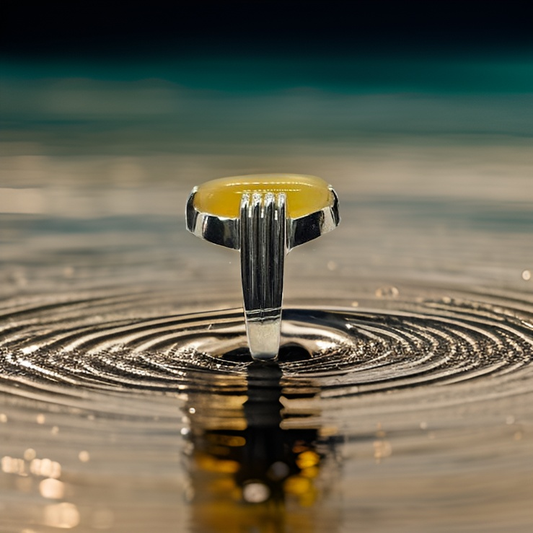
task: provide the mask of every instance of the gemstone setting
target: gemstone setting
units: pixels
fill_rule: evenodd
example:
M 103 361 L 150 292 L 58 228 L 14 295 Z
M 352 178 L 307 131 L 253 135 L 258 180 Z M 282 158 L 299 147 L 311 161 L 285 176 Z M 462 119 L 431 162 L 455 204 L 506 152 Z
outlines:
M 332 192 L 327 182 L 317 177 L 292 174 L 262 174 L 222 178 L 209 181 L 197 187 L 194 202 L 195 208 L 200 212 L 218 217 L 235 218 L 239 217 L 240 204 L 242 195 L 258 193 L 264 195 L 270 193 L 275 195 L 285 193 L 288 217 L 295 219 L 323 209 L 332 204 Z

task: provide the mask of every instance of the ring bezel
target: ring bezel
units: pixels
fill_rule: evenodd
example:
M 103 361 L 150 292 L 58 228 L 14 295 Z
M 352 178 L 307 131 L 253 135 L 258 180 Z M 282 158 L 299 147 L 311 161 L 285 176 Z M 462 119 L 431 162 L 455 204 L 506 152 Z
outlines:
M 215 244 L 240 251 L 240 216 L 233 218 L 217 216 L 197 210 L 194 204 L 195 196 L 198 188 L 194 187 L 189 197 L 186 206 L 186 225 L 188 230 L 196 236 Z M 315 239 L 337 227 L 340 221 L 337 195 L 332 187 L 329 187 L 333 200 L 331 204 L 318 211 L 296 218 L 287 217 L 287 251 Z

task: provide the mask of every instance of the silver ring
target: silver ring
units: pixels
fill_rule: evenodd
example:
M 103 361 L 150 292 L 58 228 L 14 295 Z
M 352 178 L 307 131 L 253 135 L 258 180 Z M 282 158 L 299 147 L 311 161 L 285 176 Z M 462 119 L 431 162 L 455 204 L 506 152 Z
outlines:
M 210 242 L 240 251 L 242 284 L 246 329 L 250 353 L 255 360 L 276 360 L 280 345 L 284 266 L 285 255 L 292 249 L 334 229 L 340 222 L 337 196 L 332 187 L 318 177 L 287 174 L 269 174 L 232 177 L 209 181 L 193 189 L 189 197 L 186 208 L 186 223 L 188 231 Z

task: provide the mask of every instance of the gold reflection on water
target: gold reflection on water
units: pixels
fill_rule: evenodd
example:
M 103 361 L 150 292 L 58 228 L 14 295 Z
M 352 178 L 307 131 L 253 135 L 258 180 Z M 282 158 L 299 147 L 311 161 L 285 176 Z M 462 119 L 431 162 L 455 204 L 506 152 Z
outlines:
M 62 499 L 64 495 L 65 489 L 64 483 L 56 479 L 48 478 L 41 481 L 39 485 L 39 491 L 41 495 L 45 498 L 52 499 Z
M 23 493 L 30 493 L 34 491 L 35 484 L 33 480 L 37 477 L 45 478 L 38 483 L 38 490 L 41 498 L 60 500 L 64 498 L 66 491 L 66 484 L 58 479 L 62 472 L 61 464 L 48 458 L 38 458 L 35 449 L 27 448 L 24 452 L 22 457 L 3 456 L 0 460 L 0 468 L 3 473 L 17 476 L 15 484 L 17 490 Z M 57 528 L 67 529 L 76 527 L 80 521 L 80 516 L 77 508 L 73 503 L 62 502 L 43 507 L 42 514 L 40 522 L 44 525 Z M 28 529 L 22 531 L 32 531 Z
M 3 456 L 0 462 L 1 468 L 4 473 L 15 474 L 22 476 L 26 476 L 31 473 L 36 476 L 40 476 L 48 478 L 56 479 L 61 476 L 61 464 L 48 458 L 35 458 L 35 452 L 32 448 L 25 451 L 23 458 Z
M 4 456 L 1 460 L 1 467 L 3 472 L 10 474 L 27 475 L 26 464 L 24 460 L 20 458 L 15 458 L 8 456 Z
M 24 453 L 24 459 L 28 461 L 35 459 L 36 455 L 36 451 L 32 448 L 28 448 Z
M 296 424 L 287 423 L 286 393 L 280 383 L 281 373 L 278 366 L 259 364 L 250 366 L 247 392 L 224 398 L 225 409 L 205 395 L 189 394 L 187 410 L 190 416 L 190 430 L 187 437 L 191 445 L 188 459 L 191 484 L 186 493 L 190 503 L 195 530 L 214 532 L 262 533 L 290 531 L 323 531 L 326 523 L 328 531 L 335 531 L 339 519 L 333 505 L 322 506 L 332 489 L 331 477 L 337 468 L 333 437 L 329 431 L 324 438 L 317 423 L 317 413 L 299 410 Z M 305 396 L 313 397 L 314 392 Z M 231 404 L 233 409 L 226 409 Z
M 374 454 L 374 458 L 377 463 L 381 462 L 385 458 L 390 457 L 392 453 L 392 448 L 391 444 L 388 440 L 384 440 L 380 439 L 373 442 Z
M 81 463 L 82 462 L 89 462 L 90 460 L 90 455 L 88 451 L 83 450 L 79 452 L 78 457 Z
M 51 460 L 47 458 L 40 459 L 36 458 L 31 461 L 30 466 L 30 470 L 32 474 L 39 476 L 47 477 L 56 479 L 60 477 L 61 473 L 61 465 L 57 462 Z
M 69 529 L 76 527 L 80 522 L 80 515 L 76 506 L 71 503 L 63 502 L 61 503 L 49 505 L 44 508 L 43 515 L 43 521 L 45 525 L 58 528 Z

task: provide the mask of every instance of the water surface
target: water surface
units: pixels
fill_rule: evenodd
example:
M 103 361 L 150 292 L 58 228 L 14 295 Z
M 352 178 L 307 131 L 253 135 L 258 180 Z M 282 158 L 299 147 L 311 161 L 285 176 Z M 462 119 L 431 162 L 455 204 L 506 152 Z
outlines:
M 2 151 L 0 311 L 0 529 L 5 532 L 100 531 L 126 532 L 305 531 L 530 531 L 533 467 L 531 428 L 533 389 L 533 204 L 531 132 L 526 95 L 404 94 L 352 92 L 343 95 L 303 90 L 239 96 L 196 92 L 153 80 L 121 85 L 105 80 L 40 80 L 26 95 L 9 84 L 13 106 Z M 341 198 L 342 225 L 334 232 L 295 250 L 287 257 L 282 348 L 278 365 L 252 365 L 246 349 L 237 253 L 198 240 L 185 232 L 183 210 L 191 186 L 216 176 L 279 171 L 318 174 L 333 183 Z M 146 101 L 143 119 L 134 103 Z M 229 135 L 222 125 L 232 119 Z M 26 101 L 35 106 L 25 116 Z M 265 129 L 258 134 L 257 116 Z

